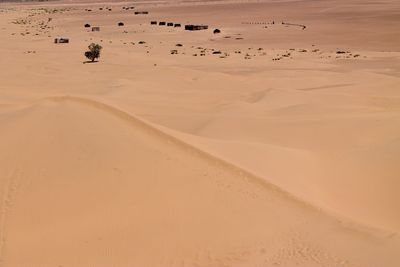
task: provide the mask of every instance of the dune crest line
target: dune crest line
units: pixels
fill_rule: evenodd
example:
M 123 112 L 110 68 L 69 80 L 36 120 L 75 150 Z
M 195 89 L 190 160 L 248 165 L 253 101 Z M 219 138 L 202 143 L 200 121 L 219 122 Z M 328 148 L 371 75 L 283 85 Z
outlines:
M 62 96 L 54 96 L 42 98 L 42 100 L 48 100 L 56 102 L 69 101 L 89 106 L 110 114 L 138 127 L 143 127 L 143 129 L 160 138 L 165 138 L 167 142 L 170 142 L 191 153 L 193 153 L 201 157 L 202 159 L 215 164 L 224 166 L 240 176 L 247 181 L 251 181 L 277 193 L 284 197 L 304 206 L 305 207 L 326 215 L 340 223 L 345 222 L 346 227 L 359 231 L 363 228 L 366 232 L 387 233 L 393 234 L 391 231 L 363 224 L 363 223 L 355 221 L 349 218 L 345 218 L 331 211 L 326 210 L 295 195 L 259 176 L 226 160 L 220 158 L 189 143 L 182 140 L 171 134 L 165 132 L 154 124 L 125 111 L 103 102 L 79 96 L 64 95 Z

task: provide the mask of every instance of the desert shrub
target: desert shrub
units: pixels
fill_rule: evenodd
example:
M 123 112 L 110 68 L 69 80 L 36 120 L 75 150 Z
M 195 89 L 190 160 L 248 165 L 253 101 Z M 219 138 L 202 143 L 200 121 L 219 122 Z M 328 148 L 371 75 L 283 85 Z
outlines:
M 84 53 L 85 57 L 92 61 L 93 62 L 100 57 L 101 49 L 102 51 L 102 46 L 98 44 L 93 43 L 88 46 L 88 48 L 89 50 Z

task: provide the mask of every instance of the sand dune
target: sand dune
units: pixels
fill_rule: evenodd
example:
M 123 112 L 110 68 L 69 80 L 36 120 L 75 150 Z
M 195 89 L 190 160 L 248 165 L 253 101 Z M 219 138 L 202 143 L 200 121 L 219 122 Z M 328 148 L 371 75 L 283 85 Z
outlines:
M 338 266 L 374 266 L 378 265 L 397 266 L 398 261 L 393 261 L 400 243 L 397 237 L 383 234 L 366 229 L 361 230 L 345 224 L 295 199 L 248 173 L 229 165 L 178 141 L 124 113 L 106 105 L 80 99 L 63 97 L 41 100 L 25 107 L 2 115 L 2 131 L 1 154 L 2 162 L 7 161 L 7 167 L 1 169 L 2 181 L 7 184 L 3 193 L 2 232 L 6 241 L 2 248 L 2 259 L 7 266 L 39 265 L 44 266 L 61 265 L 65 266 L 110 265 L 181 266 L 209 266 L 263 264 L 272 266 L 275 262 L 284 265 L 301 264 L 316 266 L 333 263 Z M 351 253 L 356 248 L 367 253 L 362 255 Z
M 399 2 L 393 0 L 377 1 L 169 1 L 113 2 L 72 1 L 0 4 L 0 266 L 187 266 L 291 266 L 396 267 L 400 265 L 400 199 L 397 192 L 400 187 L 400 99 Z M 189 32 L 182 29 L 150 25 L 150 20 L 210 25 L 207 31 Z M 102 44 L 103 50 L 99 63 L 86 64 L 83 53 L 91 42 Z M 70 37 L 70 44 L 53 44 L 56 36 Z M 92 32 L 83 26 L 87 23 L 101 27 L 100 32 Z M 136 10 L 150 11 L 148 15 L 133 15 Z M 134 4 L 135 10 L 126 11 L 121 7 Z M 217 27 L 222 33 L 212 34 Z

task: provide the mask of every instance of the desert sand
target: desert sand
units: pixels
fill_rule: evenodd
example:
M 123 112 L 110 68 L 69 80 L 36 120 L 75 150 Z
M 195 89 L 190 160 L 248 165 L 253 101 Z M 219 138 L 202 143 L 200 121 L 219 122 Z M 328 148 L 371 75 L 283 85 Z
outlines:
M 371 1 L 367 0 L 239 1 L 235 0 L 107 2 L 63 0 L 55 2 L 0 3 L 0 266 L 10 267 L 31 266 L 133 266 L 166 267 L 216 266 L 247 267 L 291 266 L 400 267 L 400 2 L 395 0 Z M 83 54 L 91 42 L 104 46 L 99 62 L 87 63 Z M 206 30 L 185 32 L 184 24 L 204 24 L 210 27 Z M 150 21 L 180 23 L 183 27 L 151 26 Z M 54 44 L 55 37 L 69 37 L 69 44 Z M 92 32 L 85 24 L 101 27 L 99 32 Z M 134 11 L 149 11 L 136 16 Z

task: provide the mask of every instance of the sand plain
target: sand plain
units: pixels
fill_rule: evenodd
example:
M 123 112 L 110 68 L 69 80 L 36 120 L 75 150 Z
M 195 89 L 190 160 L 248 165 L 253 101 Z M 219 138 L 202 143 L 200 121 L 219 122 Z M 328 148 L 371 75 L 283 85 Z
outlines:
M 68 1 L 0 4 L 0 258 L 2 266 L 317 266 L 400 266 L 400 260 L 400 70 L 400 3 L 396 1 L 306 1 L 163 1 L 121 2 Z M 210 25 L 209 30 L 192 32 L 179 28 L 149 25 L 151 20 Z M 99 63 L 86 63 L 83 53 L 92 41 L 104 46 Z M 70 37 L 70 44 L 54 44 L 53 39 L 59 36 Z M 83 27 L 85 23 L 101 27 L 99 33 Z M 136 10 L 150 11 L 148 15 L 133 15 Z M 305 25 L 306 29 L 281 22 Z M 212 34 L 215 28 L 222 30 L 220 34 Z

